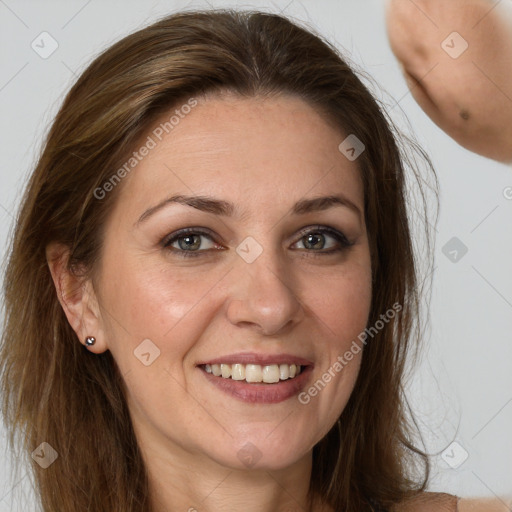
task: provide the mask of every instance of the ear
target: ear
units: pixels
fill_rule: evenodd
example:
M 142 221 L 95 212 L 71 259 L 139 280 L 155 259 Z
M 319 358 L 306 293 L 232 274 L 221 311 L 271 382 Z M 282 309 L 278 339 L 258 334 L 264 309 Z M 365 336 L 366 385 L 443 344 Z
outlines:
M 63 244 L 51 243 L 46 248 L 46 255 L 47 261 L 57 293 L 58 299 L 65 313 L 69 323 L 77 335 L 81 343 L 85 346 L 85 339 L 89 336 L 96 338 L 96 343 L 88 348 L 90 352 L 101 353 L 108 349 L 105 336 L 98 301 L 91 280 L 77 275 L 68 269 L 69 248 Z

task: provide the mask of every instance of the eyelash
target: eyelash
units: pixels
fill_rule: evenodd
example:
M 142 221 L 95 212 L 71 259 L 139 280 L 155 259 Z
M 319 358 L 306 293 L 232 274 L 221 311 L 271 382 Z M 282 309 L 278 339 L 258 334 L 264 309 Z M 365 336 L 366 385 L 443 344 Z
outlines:
M 327 251 L 316 251 L 312 249 L 301 249 L 308 252 L 319 253 L 312 256 L 329 255 L 342 252 L 355 244 L 353 242 L 349 242 L 344 234 L 334 229 L 320 226 L 310 226 L 301 230 L 301 236 L 298 241 L 310 234 L 328 234 L 337 240 L 341 247 L 336 249 L 331 249 Z M 201 235 L 209 238 L 216 243 L 211 233 L 197 228 L 184 228 L 164 238 L 161 243 L 164 248 L 176 253 L 180 257 L 199 257 L 204 253 L 215 249 L 191 251 L 186 251 L 181 249 L 171 248 L 170 245 L 181 238 L 187 235 Z

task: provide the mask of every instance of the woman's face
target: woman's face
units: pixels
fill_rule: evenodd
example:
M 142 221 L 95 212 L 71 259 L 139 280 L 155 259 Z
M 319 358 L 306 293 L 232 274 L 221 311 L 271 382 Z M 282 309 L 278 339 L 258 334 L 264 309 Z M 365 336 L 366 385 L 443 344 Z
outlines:
M 332 369 L 366 327 L 371 299 L 371 263 L 364 217 L 363 188 L 356 162 L 349 161 L 337 148 L 347 135 L 332 128 L 304 101 L 288 96 L 272 99 L 244 99 L 227 95 L 201 101 L 170 130 L 156 137 L 161 122 L 168 121 L 173 112 L 165 115 L 148 134 L 155 143 L 122 183 L 119 198 L 106 226 L 104 247 L 95 290 L 100 308 L 97 336 L 112 353 L 126 382 L 128 403 L 138 440 L 145 453 L 164 458 L 180 456 L 218 463 L 233 468 L 258 467 L 272 469 L 285 468 L 301 458 L 329 431 L 346 405 L 358 375 L 362 351 L 339 371 Z M 201 196 L 213 202 L 192 200 L 196 207 L 167 199 L 177 196 Z M 293 363 L 306 366 L 298 377 L 285 379 Z M 212 374 L 223 361 L 225 376 L 234 371 L 235 379 Z M 326 196 L 338 196 L 339 202 L 309 202 Z M 247 383 L 264 376 L 266 381 L 281 379 L 278 383 Z M 320 379 L 313 393 L 307 392 Z M 186 227 L 191 232 L 177 234 Z M 101 344 L 90 349 L 101 351 Z

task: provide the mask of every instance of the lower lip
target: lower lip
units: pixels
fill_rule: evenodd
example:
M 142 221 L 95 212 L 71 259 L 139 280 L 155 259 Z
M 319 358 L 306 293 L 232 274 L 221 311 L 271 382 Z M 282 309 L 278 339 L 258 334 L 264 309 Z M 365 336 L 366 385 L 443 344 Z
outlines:
M 282 402 L 300 393 L 305 386 L 312 370 L 313 366 L 306 366 L 297 377 L 271 384 L 252 383 L 248 383 L 244 380 L 239 381 L 229 378 L 217 377 L 201 368 L 198 368 L 210 382 L 226 393 L 244 402 L 269 404 Z

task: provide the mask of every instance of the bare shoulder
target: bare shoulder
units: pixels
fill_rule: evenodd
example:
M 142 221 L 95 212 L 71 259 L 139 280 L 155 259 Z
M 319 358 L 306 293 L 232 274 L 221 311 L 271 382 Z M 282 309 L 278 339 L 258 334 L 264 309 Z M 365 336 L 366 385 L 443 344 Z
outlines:
M 458 505 L 458 512 L 508 512 L 512 511 L 512 499 L 508 498 L 460 498 Z
M 457 496 L 445 493 L 433 492 L 424 492 L 411 499 L 406 502 L 397 505 L 391 509 L 391 512 L 457 512 L 457 504 L 458 498 Z
M 512 512 L 512 500 L 503 498 L 460 498 L 452 494 L 433 492 L 425 492 L 406 502 L 398 505 L 391 509 L 392 512 Z

